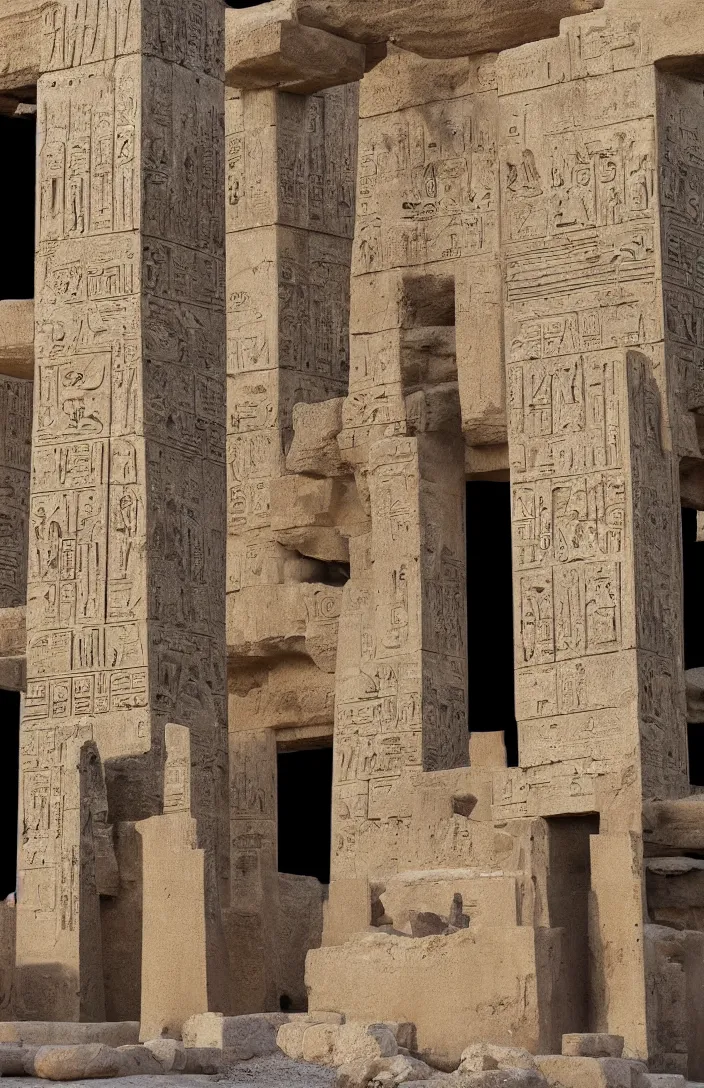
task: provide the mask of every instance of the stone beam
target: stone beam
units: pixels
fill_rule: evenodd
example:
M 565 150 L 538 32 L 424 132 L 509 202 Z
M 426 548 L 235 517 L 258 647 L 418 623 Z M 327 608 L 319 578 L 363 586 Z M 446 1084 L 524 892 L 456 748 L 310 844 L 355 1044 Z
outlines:
M 299 22 L 360 43 L 392 42 L 397 47 L 428 57 L 447 58 L 496 51 L 558 34 L 560 19 L 601 8 L 604 0 L 491 0 L 445 0 L 439 3 L 432 0 L 341 0 L 332 4 L 329 0 L 274 0 L 259 7 L 254 18 L 261 22 L 267 18 L 297 18 Z
M 0 17 L 0 92 L 31 86 L 37 82 L 41 68 L 42 32 L 45 16 L 49 18 L 56 5 L 46 0 L 4 0 Z
M 328 88 L 358 81 L 364 76 L 366 59 L 364 46 L 315 28 L 303 26 L 292 20 L 280 20 L 251 27 L 242 26 L 241 11 L 230 9 L 226 14 L 226 84 L 245 90 L 273 89 L 296 94 L 312 94 Z
M 0 304 L 0 375 L 31 380 L 34 374 L 34 305 L 32 300 L 2 300 Z

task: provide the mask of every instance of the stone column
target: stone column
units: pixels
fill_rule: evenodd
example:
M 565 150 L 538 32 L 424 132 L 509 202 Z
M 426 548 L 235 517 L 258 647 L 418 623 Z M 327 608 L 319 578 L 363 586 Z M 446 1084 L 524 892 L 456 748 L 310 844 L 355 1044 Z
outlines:
M 521 769 L 509 771 L 496 795 L 495 817 L 600 812 L 600 835 L 592 839 L 593 1029 L 624 1034 L 628 1055 L 648 1055 L 641 874 L 643 797 L 677 798 L 688 793 L 681 612 L 679 459 L 700 459 L 693 411 L 703 408 L 698 314 L 703 300 L 695 269 L 704 238 L 703 175 L 695 151 L 704 123 L 700 89 L 685 78 L 657 71 L 652 60 L 679 52 L 653 10 L 620 12 L 616 3 L 612 10 L 564 22 L 560 38 L 504 53 L 499 60 L 506 341 L 513 513 L 516 691 Z
M 30 1019 L 101 1019 L 102 979 L 96 968 L 100 935 L 83 870 L 76 772 L 81 746 L 94 740 L 105 765 L 111 819 L 144 819 L 161 812 L 164 792 L 164 726 L 169 722 L 189 727 L 192 765 L 191 798 L 199 848 L 205 851 L 205 894 L 212 906 L 227 889 L 224 579 L 224 446 L 225 430 L 223 152 L 223 12 L 220 0 L 139 0 L 113 5 L 91 0 L 82 7 L 58 2 L 47 16 L 45 73 L 39 81 L 38 250 L 36 272 L 36 370 L 28 600 L 28 689 L 22 730 L 21 875 L 17 935 L 19 1012 Z M 216 983 L 226 959 L 213 924 L 208 933 L 211 1008 L 219 1008 Z
M 424 772 L 450 770 L 468 765 L 466 624 L 464 431 L 473 441 L 495 442 L 504 382 L 496 380 L 474 396 L 481 362 L 487 376 L 500 374 L 501 344 L 496 334 L 498 305 L 486 306 L 487 288 L 498 276 L 496 140 L 497 103 L 493 57 L 458 58 L 443 63 L 392 52 L 362 83 L 357 213 L 351 294 L 350 392 L 343 405 L 339 447 L 370 517 L 370 530 L 350 541 L 351 578 L 343 594 L 336 681 L 332 883 L 325 940 L 342 941 L 369 921 L 368 882 L 413 865 L 412 809 Z
M 228 517 L 228 648 L 230 656 L 230 800 L 233 894 L 230 921 L 231 947 L 245 963 L 237 995 L 238 1012 L 278 1008 L 276 949 L 278 886 L 276 819 L 276 726 L 332 722 L 334 652 L 323 668 L 313 643 L 316 589 L 333 596 L 341 591 L 313 585 L 324 575 L 324 565 L 278 542 L 272 522 L 271 492 L 286 471 L 285 458 L 293 438 L 293 405 L 340 397 L 347 393 L 349 286 L 353 226 L 358 104 L 355 83 L 305 95 L 265 90 L 228 91 L 227 125 Z

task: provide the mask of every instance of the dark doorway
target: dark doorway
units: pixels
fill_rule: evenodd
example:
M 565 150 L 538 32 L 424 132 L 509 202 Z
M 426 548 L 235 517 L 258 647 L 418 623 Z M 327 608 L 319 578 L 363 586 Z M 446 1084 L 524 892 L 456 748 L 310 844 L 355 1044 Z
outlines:
M 282 873 L 316 877 L 322 884 L 328 884 L 330 879 L 331 820 L 332 788 L 332 747 L 278 753 L 277 762 L 278 784 L 278 870 Z
M 697 542 L 697 510 L 682 507 L 683 611 L 684 657 L 685 670 L 704 667 L 704 542 Z M 688 724 L 688 738 L 690 781 L 693 785 L 704 786 L 704 724 Z
M 552 1005 L 553 1048 L 559 1053 L 563 1033 L 592 1032 L 591 1021 L 589 975 L 589 907 L 591 880 L 590 836 L 599 834 L 599 816 L 594 813 L 547 818 L 549 858 L 547 884 L 547 900 L 550 928 L 563 930 L 561 964 L 558 990 Z
M 504 731 L 508 766 L 518 766 L 518 736 L 514 702 L 514 669 L 510 484 L 506 482 L 472 481 L 467 484 L 467 600 L 468 622 L 468 716 L 470 733 Z
M 268 0 L 225 0 L 226 6 L 233 8 L 238 8 L 238 9 L 258 6 L 264 3 L 268 2 Z
M 19 765 L 20 711 L 20 695 L 16 692 L 0 689 L 0 901 L 16 890 Z
M 5 248 L 5 256 L 0 265 L 0 299 L 29 299 L 34 297 L 35 206 L 36 152 L 36 117 L 31 114 L 17 117 L 0 115 L 0 144 L 3 148 L 3 168 L 0 172 L 0 204 L 5 210 L 9 241 Z

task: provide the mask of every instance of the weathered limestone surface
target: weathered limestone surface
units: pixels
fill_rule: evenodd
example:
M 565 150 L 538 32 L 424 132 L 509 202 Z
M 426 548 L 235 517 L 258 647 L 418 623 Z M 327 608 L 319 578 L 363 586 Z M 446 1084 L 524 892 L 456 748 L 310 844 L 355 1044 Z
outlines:
M 586 12 L 602 6 L 603 0 L 451 0 L 434 4 L 424 0 L 294 0 L 290 6 L 302 23 L 324 29 L 359 42 L 390 41 L 402 48 L 429 57 L 457 57 L 510 47 L 556 34 L 561 18 Z M 279 1 L 266 6 L 273 9 L 288 7 L 290 3 Z
M 161 6 L 161 17 L 151 5 L 53 4 L 44 25 L 42 75 L 38 87 L 39 135 L 36 370 L 28 600 L 28 687 L 23 721 L 21 887 L 17 911 L 17 1008 L 29 1017 L 103 1019 L 104 1011 L 95 845 L 82 769 L 87 746 L 96 745 L 107 774 L 112 819 L 145 818 L 160 811 L 163 797 L 164 725 L 171 720 L 191 728 L 193 813 L 206 857 L 206 897 L 215 901 L 227 885 L 224 611 L 224 208 L 219 196 L 223 175 L 223 12 L 217 0 Z M 226 953 L 208 932 L 208 1001 L 225 1001 Z
M 679 505 L 704 511 L 704 100 L 701 93 L 704 17 L 699 0 L 280 0 L 226 13 L 220 0 L 5 0 L 0 15 L 0 112 L 38 109 L 36 299 L 0 301 L 0 686 L 27 692 L 23 700 L 18 904 L 0 903 L 0 1073 L 35 1069 L 47 1077 L 216 1073 L 230 1061 L 288 1056 L 340 1069 L 336 1088 L 389 1088 L 451 1070 L 446 1088 L 682 1088 L 684 1077 L 704 1079 L 704 805 L 686 743 L 703 718 L 703 660 L 685 674 Z M 498 722 L 468 717 L 468 624 L 481 631 L 485 615 L 468 609 L 468 536 L 496 530 L 465 515 L 465 481 L 503 482 L 510 497 L 518 766 Z M 333 743 L 331 884 L 278 872 L 277 754 Z

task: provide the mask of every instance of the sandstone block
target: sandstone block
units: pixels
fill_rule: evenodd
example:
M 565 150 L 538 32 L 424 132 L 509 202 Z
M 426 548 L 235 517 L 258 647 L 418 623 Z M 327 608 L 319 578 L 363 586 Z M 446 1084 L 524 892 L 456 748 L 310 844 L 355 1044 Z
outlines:
M 16 1046 L 9 1044 L 0 1044 L 0 1076 L 15 1076 L 34 1075 L 34 1060 L 39 1048 L 28 1046 Z
M 44 1079 L 63 1081 L 100 1078 L 110 1078 L 121 1075 L 122 1067 L 121 1057 L 118 1050 L 99 1043 L 62 1046 L 50 1046 L 40 1047 L 34 1058 L 34 1066 L 36 1075 Z
M 312 1010 L 307 1013 L 302 1014 L 302 1018 L 309 1024 L 321 1024 L 325 1023 L 330 1024 L 342 1025 L 345 1020 L 344 1016 L 340 1013 L 332 1011 L 326 1011 Z
M 383 1066 L 383 1062 L 379 1059 L 366 1060 L 362 1059 L 343 1064 L 339 1067 L 334 1084 L 335 1088 L 366 1088 L 373 1081 L 375 1076 Z
M 159 1075 L 164 1073 L 164 1067 L 155 1054 L 145 1045 L 128 1045 L 117 1048 L 120 1056 L 120 1076 L 149 1075 Z
M 416 1026 L 411 1022 L 405 1021 L 395 1022 L 385 1022 L 386 1026 L 392 1031 L 396 1040 L 399 1049 L 405 1049 L 410 1051 L 414 1051 L 417 1045 L 416 1032 Z
M 398 1054 L 398 1046 L 394 1033 L 386 1023 L 375 1023 L 367 1024 L 356 1020 L 339 1027 L 334 1046 L 334 1065 L 341 1065 L 356 1060 L 392 1057 Z
M 276 1040 L 277 1046 L 285 1055 L 293 1060 L 303 1060 L 303 1044 L 305 1033 L 312 1025 L 306 1022 L 295 1021 L 283 1025 L 278 1029 Z
M 326 1024 L 308 1026 L 303 1036 L 302 1047 L 302 1060 L 309 1062 L 326 1065 L 343 1064 L 344 1059 L 336 1061 L 334 1056 L 336 1049 L 337 1035 L 341 1029 L 336 1025 Z
M 515 1068 L 536 1069 L 535 1060 L 532 1054 L 524 1048 L 498 1046 L 490 1043 L 474 1043 L 463 1051 L 459 1068 L 462 1073 L 476 1073 L 493 1069 Z
M 86 1023 L 30 1021 L 0 1021 L 0 1043 L 11 1043 L 28 1046 L 66 1046 L 93 1043 L 102 1043 L 110 1047 L 139 1043 L 139 1022 L 135 1021 L 108 1023 Z
M 665 1073 L 644 1073 L 640 1079 L 640 1085 L 644 1088 L 686 1088 L 687 1081 L 685 1077 L 679 1074 Z
M 562 1054 L 566 1056 L 573 1056 L 599 1058 L 622 1058 L 624 1043 L 624 1036 L 612 1035 L 605 1033 L 569 1033 L 562 1036 Z
M 614 1058 L 602 1058 L 551 1055 L 535 1057 L 535 1064 L 551 1086 L 560 1086 L 560 1088 L 631 1088 L 634 1074 L 640 1071 L 647 1071 L 646 1067 L 624 1059 Z
M 227 35 L 226 58 L 226 81 L 228 85 L 245 90 L 273 88 L 295 94 L 313 94 L 326 88 L 356 82 L 364 76 L 366 58 L 363 46 L 319 29 L 303 26 L 291 20 L 278 20 L 249 30 L 242 34 L 234 32 Z M 230 12 L 228 20 L 234 29 L 238 13 Z
M 460 1070 L 456 1075 L 458 1083 L 462 1088 L 546 1088 L 546 1079 L 534 1068 L 523 1068 L 507 1067 L 490 1069 L 476 1072 L 464 1072 Z
M 161 1067 L 161 1072 L 170 1073 L 182 1072 L 186 1065 L 186 1051 L 184 1045 L 181 1041 L 163 1037 L 146 1041 L 144 1045 L 152 1054 Z
M 337 438 L 342 428 L 342 420 L 343 398 L 336 398 L 322 402 L 310 404 L 300 403 L 295 405 L 293 411 L 294 437 L 286 459 L 288 472 L 327 477 L 342 475 L 347 471 L 343 464 Z
M 238 1060 L 229 1049 L 221 1050 L 215 1048 L 187 1048 L 185 1052 L 186 1062 L 183 1072 L 187 1074 L 204 1075 L 216 1075 L 233 1062 Z
M 384 1085 L 396 1085 L 414 1082 L 426 1081 L 435 1075 L 435 1071 L 424 1062 L 411 1056 L 400 1054 L 390 1059 L 380 1059 L 377 1064 L 382 1067 L 377 1070 L 373 1080 L 375 1084 Z
M 235 1060 L 248 1060 L 255 1057 L 269 1056 L 277 1051 L 277 1032 L 289 1019 L 285 1013 L 254 1014 L 230 1017 L 226 1017 L 219 1013 L 205 1013 L 190 1018 L 184 1025 L 182 1037 L 185 1048 L 212 1048 L 231 1051 Z
M 336 0 L 298 0 L 298 17 L 302 23 L 323 28 L 359 42 L 393 41 L 396 46 L 427 57 L 456 57 L 503 49 L 557 34 L 560 20 L 571 15 L 581 14 L 603 6 L 602 0 L 493 0 L 492 4 L 481 0 L 448 0 L 440 5 L 429 0 L 406 0 L 401 9 L 397 0 Z

